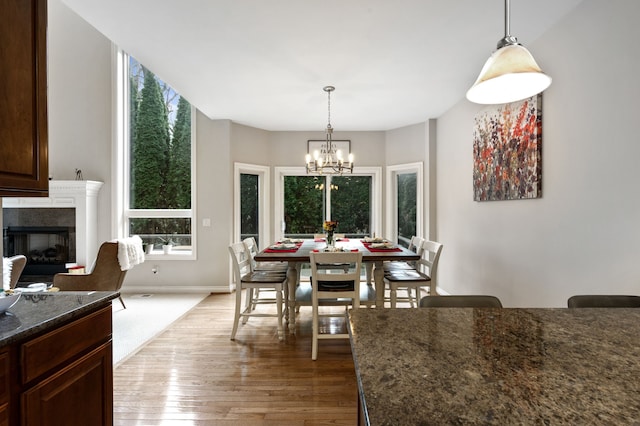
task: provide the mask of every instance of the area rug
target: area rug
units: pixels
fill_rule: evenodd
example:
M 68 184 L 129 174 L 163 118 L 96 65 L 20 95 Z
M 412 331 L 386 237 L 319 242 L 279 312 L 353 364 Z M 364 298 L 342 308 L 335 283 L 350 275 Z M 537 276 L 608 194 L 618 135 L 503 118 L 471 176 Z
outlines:
M 125 310 L 118 299 L 113 300 L 113 362 L 115 366 L 134 354 L 139 350 L 149 341 L 159 334 L 203 300 L 209 294 L 124 294 L 123 298 L 127 308 Z

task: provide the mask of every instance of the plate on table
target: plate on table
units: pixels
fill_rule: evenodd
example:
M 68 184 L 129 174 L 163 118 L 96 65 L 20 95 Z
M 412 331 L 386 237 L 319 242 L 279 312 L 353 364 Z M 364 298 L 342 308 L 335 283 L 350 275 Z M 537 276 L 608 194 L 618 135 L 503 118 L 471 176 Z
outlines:
M 380 243 L 373 243 L 369 246 L 372 248 L 377 249 L 395 249 L 396 247 L 397 246 L 393 243 L 389 242 L 384 242 Z
M 363 242 L 368 243 L 383 243 L 387 242 L 387 240 L 383 238 L 378 237 L 374 238 L 367 237 L 363 239 Z
M 277 244 L 270 246 L 269 245 L 269 249 L 274 250 L 289 250 L 294 249 L 297 247 L 296 244 L 290 243 L 284 243 L 282 244 Z
M 303 240 L 301 239 L 294 239 L 286 238 L 281 241 L 282 244 L 294 244 L 303 242 Z

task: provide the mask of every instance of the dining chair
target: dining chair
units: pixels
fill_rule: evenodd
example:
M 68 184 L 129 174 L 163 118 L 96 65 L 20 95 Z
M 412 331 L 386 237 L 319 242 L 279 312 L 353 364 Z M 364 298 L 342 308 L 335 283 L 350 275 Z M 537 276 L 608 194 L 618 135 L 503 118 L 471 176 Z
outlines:
M 288 268 L 288 264 L 285 262 L 274 261 L 272 262 L 256 262 L 254 258 L 257 253 L 259 252 L 256 241 L 254 237 L 247 237 L 242 241 L 246 249 L 247 253 L 251 260 L 251 271 L 276 272 L 281 273 L 286 272 Z
M 574 295 L 568 299 L 568 307 L 571 308 L 640 308 L 640 296 L 626 295 Z
M 312 297 L 312 360 L 317 360 L 318 340 L 325 339 L 349 338 L 348 333 L 320 333 L 320 318 L 340 317 L 347 321 L 346 315 L 348 306 L 355 308 L 360 307 L 360 279 L 362 260 L 362 252 L 312 252 L 310 256 Z M 320 314 L 320 306 L 345 306 L 345 312 L 341 315 L 323 310 Z M 333 267 L 336 264 L 349 264 L 350 266 L 347 270 Z
M 284 337 L 283 326 L 283 304 L 287 297 L 286 273 L 278 273 L 259 271 L 252 271 L 251 266 L 251 259 L 246 250 L 244 243 L 241 241 L 233 244 L 228 247 L 232 260 L 236 290 L 236 298 L 234 318 L 234 322 L 231 335 L 231 340 L 235 340 L 240 318 L 244 319 L 242 320 L 244 325 L 250 317 L 273 317 L 277 318 L 278 323 L 277 327 L 278 337 L 281 341 Z M 275 292 L 275 299 L 261 300 L 261 303 L 271 303 L 276 305 L 276 313 L 265 312 L 256 310 L 251 300 L 254 289 L 269 289 Z M 242 307 L 242 291 L 247 289 L 245 297 L 247 298 L 244 310 Z
M 288 268 L 288 263 L 276 261 L 270 262 L 256 262 L 254 258 L 258 251 L 257 244 L 254 237 L 247 237 L 242 241 L 245 247 L 247 256 L 251 259 L 251 271 L 254 272 L 258 271 L 260 272 L 280 274 L 285 273 L 286 275 Z M 271 303 L 275 303 L 275 296 L 271 292 L 272 289 L 263 288 L 262 295 L 260 289 L 261 288 L 248 288 L 246 292 L 245 299 L 246 307 L 250 307 L 252 311 L 258 304 Z M 269 290 L 269 292 L 265 294 L 265 290 Z
M 480 308 L 502 308 L 502 303 L 497 297 L 488 295 L 443 295 L 441 296 L 429 296 L 423 297 L 420 301 L 420 307 L 457 307 Z
M 391 270 L 395 270 L 402 269 L 407 270 L 416 269 L 416 261 L 388 261 L 383 263 L 383 270 L 386 272 Z M 422 243 L 425 241 L 422 237 L 412 236 L 407 250 L 414 251 L 416 254 L 421 255 L 423 251 Z
M 389 301 L 392 308 L 395 308 L 398 301 L 409 302 L 411 307 L 417 307 L 421 296 L 422 287 L 428 287 L 428 293 L 430 296 L 437 295 L 437 268 L 443 245 L 434 241 L 424 240 L 421 245 L 422 249 L 422 255 L 420 259 L 416 261 L 416 269 L 405 269 L 389 270 L 384 273 L 385 288 L 389 289 L 389 298 L 384 298 Z M 398 290 L 406 291 L 406 297 L 397 297 Z M 415 296 L 411 293 L 415 291 Z

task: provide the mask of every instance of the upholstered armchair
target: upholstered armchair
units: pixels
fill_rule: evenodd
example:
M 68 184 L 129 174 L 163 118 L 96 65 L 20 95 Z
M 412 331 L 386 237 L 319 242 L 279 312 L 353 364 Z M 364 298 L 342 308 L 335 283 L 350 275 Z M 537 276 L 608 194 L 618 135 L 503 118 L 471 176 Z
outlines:
M 53 281 L 53 286 L 63 291 L 119 291 L 123 283 L 126 273 L 121 268 L 118 259 L 118 242 L 104 242 L 100 247 L 93 270 L 87 274 L 81 274 L 59 273 L 54 276 Z M 125 309 L 127 309 L 120 295 L 119 299 Z
M 12 289 L 15 288 L 18 281 L 26 265 L 27 260 L 24 255 L 16 255 L 7 258 L 3 258 L 3 274 L 7 275 L 6 279 L 8 280 L 8 287 Z M 3 275 L 3 280 L 6 278 Z M 3 287 L 5 283 L 3 281 Z

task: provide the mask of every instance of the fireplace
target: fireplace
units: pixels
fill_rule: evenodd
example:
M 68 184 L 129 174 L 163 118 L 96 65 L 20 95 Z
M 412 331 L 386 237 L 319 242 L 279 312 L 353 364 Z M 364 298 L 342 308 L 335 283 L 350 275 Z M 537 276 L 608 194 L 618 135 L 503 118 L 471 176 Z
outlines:
M 7 257 L 23 253 L 28 259 L 22 274 L 26 276 L 49 276 L 61 272 L 66 272 L 65 263 L 75 262 L 75 251 L 70 243 L 70 238 L 75 235 L 75 227 L 45 226 L 9 226 L 4 229 L 4 252 Z
M 22 254 L 28 257 L 22 280 L 49 281 L 55 273 L 66 271 L 65 263 L 76 263 L 89 267 L 95 259 L 99 245 L 97 238 L 97 196 L 103 182 L 87 181 L 57 181 L 51 180 L 49 190 L 49 197 L 2 198 L 3 223 L 3 244 L 4 256 Z

